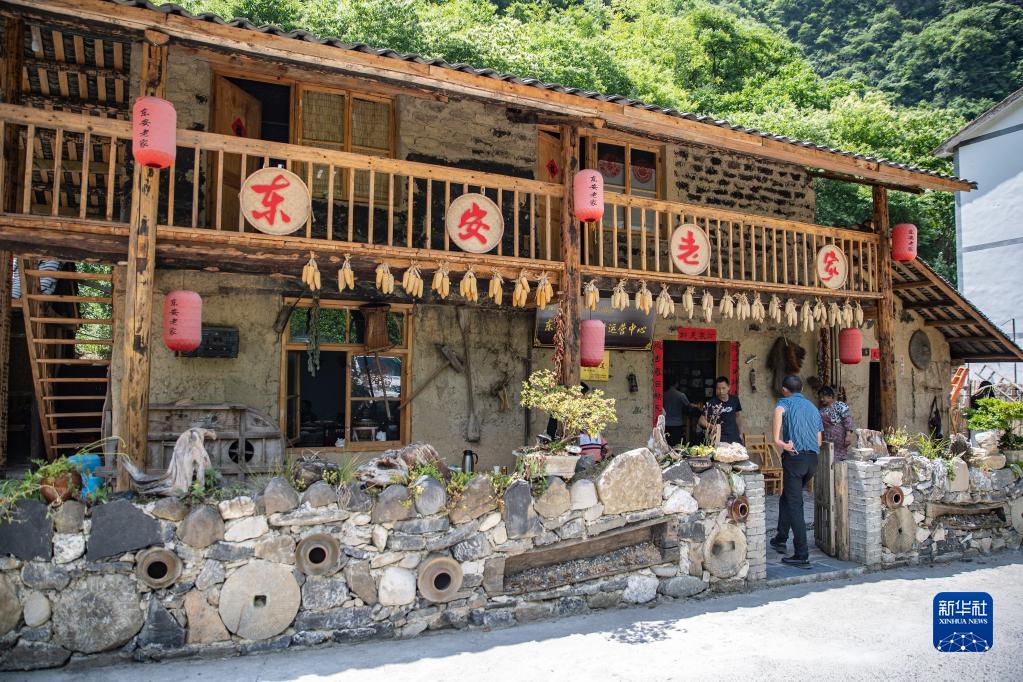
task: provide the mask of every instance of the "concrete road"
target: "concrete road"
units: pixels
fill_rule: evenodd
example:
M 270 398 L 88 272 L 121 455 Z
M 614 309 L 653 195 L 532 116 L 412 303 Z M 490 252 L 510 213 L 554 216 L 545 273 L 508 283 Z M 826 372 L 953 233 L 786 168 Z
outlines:
M 127 666 L 75 673 L 61 672 L 24 676 L 20 679 L 120 681 L 323 680 L 449 681 L 548 680 L 709 680 L 812 679 L 985 680 L 1020 679 L 1020 652 L 1023 648 L 1023 553 L 1011 552 L 992 558 L 936 567 L 899 569 L 842 581 L 796 585 L 704 600 L 616 610 L 490 632 L 440 632 L 405 641 L 386 641 L 221 660 Z M 931 647 L 932 599 L 940 591 L 987 591 L 994 598 L 995 636 L 993 649 L 986 653 L 942 654 Z

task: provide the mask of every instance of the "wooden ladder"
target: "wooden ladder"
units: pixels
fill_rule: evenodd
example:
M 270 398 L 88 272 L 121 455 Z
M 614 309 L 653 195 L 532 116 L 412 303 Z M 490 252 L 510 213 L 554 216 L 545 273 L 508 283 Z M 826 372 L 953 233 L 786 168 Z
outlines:
M 968 377 L 969 371 L 967 367 L 963 366 L 957 368 L 951 383 L 950 401 L 950 405 L 955 406 Z
M 48 459 L 73 452 L 100 439 L 102 435 L 103 408 L 109 385 L 109 352 L 103 358 L 87 346 L 113 348 L 113 284 L 111 274 L 59 270 L 55 271 L 33 269 L 40 259 L 31 257 L 18 257 L 22 284 L 22 305 L 26 331 L 26 338 L 43 441 Z M 102 304 L 108 313 L 101 317 L 87 317 L 82 305 L 87 303 Z M 80 295 L 81 285 L 106 289 L 103 296 Z M 41 281 L 46 278 L 58 280 L 55 293 L 43 293 Z M 80 333 L 85 325 L 96 332 L 87 338 Z M 69 290 L 74 293 L 57 293 Z

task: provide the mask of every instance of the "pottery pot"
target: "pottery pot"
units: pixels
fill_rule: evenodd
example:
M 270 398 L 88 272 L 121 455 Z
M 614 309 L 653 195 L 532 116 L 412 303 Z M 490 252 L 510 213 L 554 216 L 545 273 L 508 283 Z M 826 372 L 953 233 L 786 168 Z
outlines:
M 61 503 L 75 497 L 82 487 L 82 479 L 80 474 L 77 472 L 68 472 L 54 478 L 47 478 L 42 480 L 40 484 L 40 492 L 42 496 L 47 503 L 52 505 Z

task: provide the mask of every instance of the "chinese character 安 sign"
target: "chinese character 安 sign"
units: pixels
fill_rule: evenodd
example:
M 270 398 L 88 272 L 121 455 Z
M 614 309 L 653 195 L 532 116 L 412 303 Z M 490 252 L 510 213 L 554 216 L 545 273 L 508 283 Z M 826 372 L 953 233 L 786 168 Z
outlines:
M 446 228 L 450 241 L 466 252 L 481 254 L 492 251 L 500 241 L 504 230 L 504 221 L 500 210 L 494 202 L 482 194 L 468 193 L 460 196 L 452 201 L 446 213 Z

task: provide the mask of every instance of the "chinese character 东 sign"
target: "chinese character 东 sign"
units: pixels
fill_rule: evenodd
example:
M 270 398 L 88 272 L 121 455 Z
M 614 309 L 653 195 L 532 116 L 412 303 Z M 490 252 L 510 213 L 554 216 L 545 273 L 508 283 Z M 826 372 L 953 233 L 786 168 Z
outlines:
M 293 173 L 285 169 L 268 167 L 259 170 L 248 176 L 239 193 L 241 210 L 248 223 L 261 232 L 276 235 L 289 234 L 305 226 L 310 214 L 310 193 L 304 181 Z
M 993 600 L 990 594 L 983 592 L 943 592 L 936 595 L 933 600 L 933 628 L 932 633 L 933 645 L 938 651 L 948 653 L 985 652 L 991 649 L 994 643 L 993 636 Z
M 816 265 L 818 278 L 825 287 L 832 289 L 839 289 L 845 286 L 848 276 L 848 262 L 843 250 L 834 245 L 827 245 L 818 250 L 816 261 Z
M 468 193 L 458 197 L 451 202 L 446 214 L 446 229 L 450 240 L 463 251 L 480 254 L 492 251 L 500 241 L 504 230 L 504 221 L 500 210 L 494 202 L 482 194 Z
M 682 224 L 674 230 L 670 239 L 669 249 L 672 260 L 676 268 L 685 275 L 701 275 L 707 268 L 710 261 L 710 243 L 705 231 L 696 224 Z

